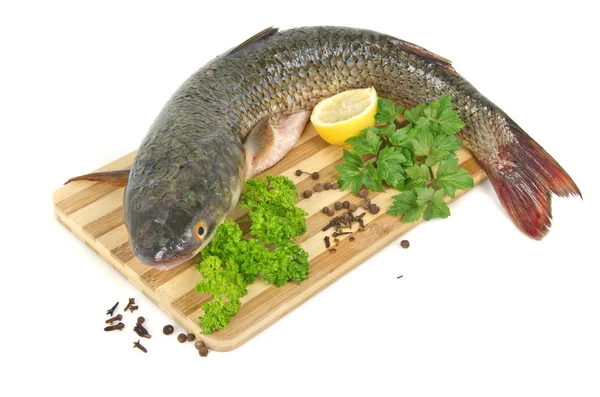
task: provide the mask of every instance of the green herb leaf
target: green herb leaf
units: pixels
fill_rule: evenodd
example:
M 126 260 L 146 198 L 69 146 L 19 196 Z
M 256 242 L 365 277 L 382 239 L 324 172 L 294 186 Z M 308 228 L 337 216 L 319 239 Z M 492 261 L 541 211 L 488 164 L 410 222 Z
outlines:
M 427 130 L 420 130 L 418 134 L 412 141 L 412 145 L 415 156 L 425 156 L 429 155 L 433 141 L 433 136 L 431 132 Z
M 445 194 L 453 198 L 457 189 L 463 190 L 474 186 L 474 182 L 466 170 L 463 169 L 458 166 L 458 159 L 452 159 L 443 162 L 440 164 L 436 173 L 436 179 L 440 188 L 444 190 Z
M 407 191 L 400 194 L 393 196 L 394 202 L 387 213 L 391 215 L 403 215 L 402 222 L 405 223 L 415 222 L 420 219 L 423 214 L 425 207 L 421 205 L 417 202 L 417 197 L 415 193 L 411 191 Z
M 363 172 L 363 184 L 369 189 L 373 191 L 381 192 L 385 191 L 380 179 L 379 180 L 377 171 L 373 165 L 373 163 L 367 163 L 366 168 Z M 358 189 L 357 191 L 355 194 L 358 194 Z
M 377 128 L 369 128 L 361 135 L 349 138 L 345 142 L 349 144 L 357 153 L 361 155 L 366 154 L 377 154 L 381 145 L 381 141 L 377 133 Z
M 378 179 L 385 182 L 389 185 L 398 189 L 403 187 L 405 178 L 404 175 L 403 163 L 407 160 L 403 153 L 392 147 L 381 149 L 377 161 L 377 167 Z
M 345 190 L 349 188 L 354 194 L 357 194 L 361 187 L 363 183 L 364 175 L 361 169 L 357 165 L 349 163 L 344 163 L 339 165 L 335 166 L 336 169 L 339 173 L 337 180 L 340 185 L 340 189 Z
M 437 123 L 439 126 L 439 132 L 445 134 L 454 134 L 465 126 L 465 125 L 460 119 L 456 111 L 450 107 L 440 109 L 440 113 L 437 118 Z
M 409 122 L 414 123 L 422 116 L 424 111 L 427 106 L 428 105 L 424 103 L 412 108 L 414 109 L 405 110 L 404 115 L 404 116 Z
M 402 106 L 398 106 L 388 99 L 378 98 L 378 111 L 375 117 L 375 121 L 379 123 L 394 123 L 397 117 L 403 113 L 404 109 Z
M 408 179 L 404 186 L 404 191 L 410 190 L 421 187 L 426 187 L 428 181 L 432 177 L 428 167 L 423 164 L 419 165 L 415 165 L 410 167 L 405 170 Z
M 433 218 L 447 218 L 450 214 L 450 210 L 444 200 L 444 192 L 441 190 L 436 190 L 430 198 L 427 206 L 423 214 L 424 220 L 428 221 Z

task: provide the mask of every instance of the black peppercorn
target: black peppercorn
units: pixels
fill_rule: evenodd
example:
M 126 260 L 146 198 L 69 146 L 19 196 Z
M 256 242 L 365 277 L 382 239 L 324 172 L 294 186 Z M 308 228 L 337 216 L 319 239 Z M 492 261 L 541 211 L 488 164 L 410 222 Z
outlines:
M 409 248 L 410 244 L 408 240 L 402 240 L 400 243 L 401 247 L 406 249 Z

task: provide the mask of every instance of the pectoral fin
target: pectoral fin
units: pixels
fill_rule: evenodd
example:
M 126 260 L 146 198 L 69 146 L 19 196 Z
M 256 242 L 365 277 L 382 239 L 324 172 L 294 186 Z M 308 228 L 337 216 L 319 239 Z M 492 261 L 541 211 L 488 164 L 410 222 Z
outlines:
M 250 178 L 269 168 L 281 160 L 293 147 L 301 136 L 310 117 L 311 111 L 304 111 L 284 116 L 275 120 L 264 119 L 258 122 L 246 139 L 244 145 L 246 150 L 248 167 L 247 177 Z
M 86 180 L 90 181 L 105 182 L 118 184 L 123 185 L 127 183 L 130 171 L 128 167 L 127 169 L 123 169 L 101 172 L 92 173 L 79 176 L 71 178 L 65 183 L 65 185 L 74 181 Z

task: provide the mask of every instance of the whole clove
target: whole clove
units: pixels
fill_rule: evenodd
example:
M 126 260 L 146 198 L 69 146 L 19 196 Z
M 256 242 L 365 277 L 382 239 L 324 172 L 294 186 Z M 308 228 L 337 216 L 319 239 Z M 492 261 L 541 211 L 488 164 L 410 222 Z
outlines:
M 134 342 L 134 348 L 137 348 L 145 353 L 147 353 L 147 349 L 143 346 L 140 344 L 140 340 L 136 341 L 138 342 Z
M 125 324 L 123 323 L 118 323 L 118 324 L 105 327 L 104 330 L 105 331 L 111 331 L 118 330 L 122 331 L 125 326 Z
M 324 239 L 326 249 L 330 247 L 330 238 L 329 236 L 325 236 Z
M 337 237 L 343 235 L 351 234 L 353 232 L 334 232 L 332 235 L 332 237 Z
M 358 219 L 359 225 L 359 231 L 364 231 L 364 220 L 361 218 Z
M 355 239 L 355 237 L 354 236 L 350 236 L 349 239 L 349 241 L 354 241 Z
M 125 313 L 135 302 L 135 298 L 129 298 L 129 301 L 124 310 Z
M 145 322 L 145 321 L 144 317 L 138 317 L 138 320 L 135 327 L 134 326 L 134 330 L 139 336 L 147 338 L 151 338 L 151 336 L 145 327 L 141 324 Z
M 330 253 L 335 253 L 336 251 L 336 249 L 334 248 L 332 248 L 330 249 L 329 250 Z
M 141 337 L 150 338 L 150 335 L 146 334 L 140 327 L 139 325 L 136 325 L 133 329 L 136 334 Z
M 123 317 L 121 314 L 118 314 L 118 315 L 109 319 L 105 321 L 105 323 L 110 324 L 117 321 L 121 321 Z
M 119 303 L 120 302 L 115 303 L 111 308 L 106 311 L 106 314 L 112 316 L 114 315 L 114 312 Z
M 130 308 L 131 313 L 135 312 L 134 311 L 139 309 L 140 308 L 136 305 L 132 305 Z

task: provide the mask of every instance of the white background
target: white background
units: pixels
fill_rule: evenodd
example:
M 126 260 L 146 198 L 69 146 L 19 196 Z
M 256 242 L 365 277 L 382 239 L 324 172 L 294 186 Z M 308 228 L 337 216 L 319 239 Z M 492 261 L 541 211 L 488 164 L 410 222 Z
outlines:
M 600 262 L 598 258 L 598 73 L 598 13 L 589 2 L 541 3 L 480 2 L 476 3 L 379 1 L 245 3 L 241 6 L 228 1 L 154 4 L 150 2 L 3 2 L 0 8 L 0 117 L 2 184 L 1 204 L 2 322 L 0 329 L 2 395 L 30 395 L 34 392 L 67 395 L 239 395 L 588 396 L 600 396 Z M 578 183 L 585 199 L 555 199 L 553 231 L 541 242 L 529 240 L 511 224 L 487 181 L 451 206 L 452 218 L 421 225 L 408 235 L 412 248 L 403 251 L 397 241 L 235 351 L 200 358 L 191 344 L 183 345 L 159 332 L 171 320 L 52 217 L 52 194 L 68 177 L 95 169 L 135 149 L 165 102 L 182 81 L 213 57 L 269 25 L 287 28 L 309 25 L 343 25 L 374 29 L 411 41 L 452 60 L 456 69 L 503 109 L 556 158 Z M 149 354 L 132 349 L 133 333 L 103 333 L 104 312 L 115 302 L 135 297 L 154 337 L 145 343 Z

